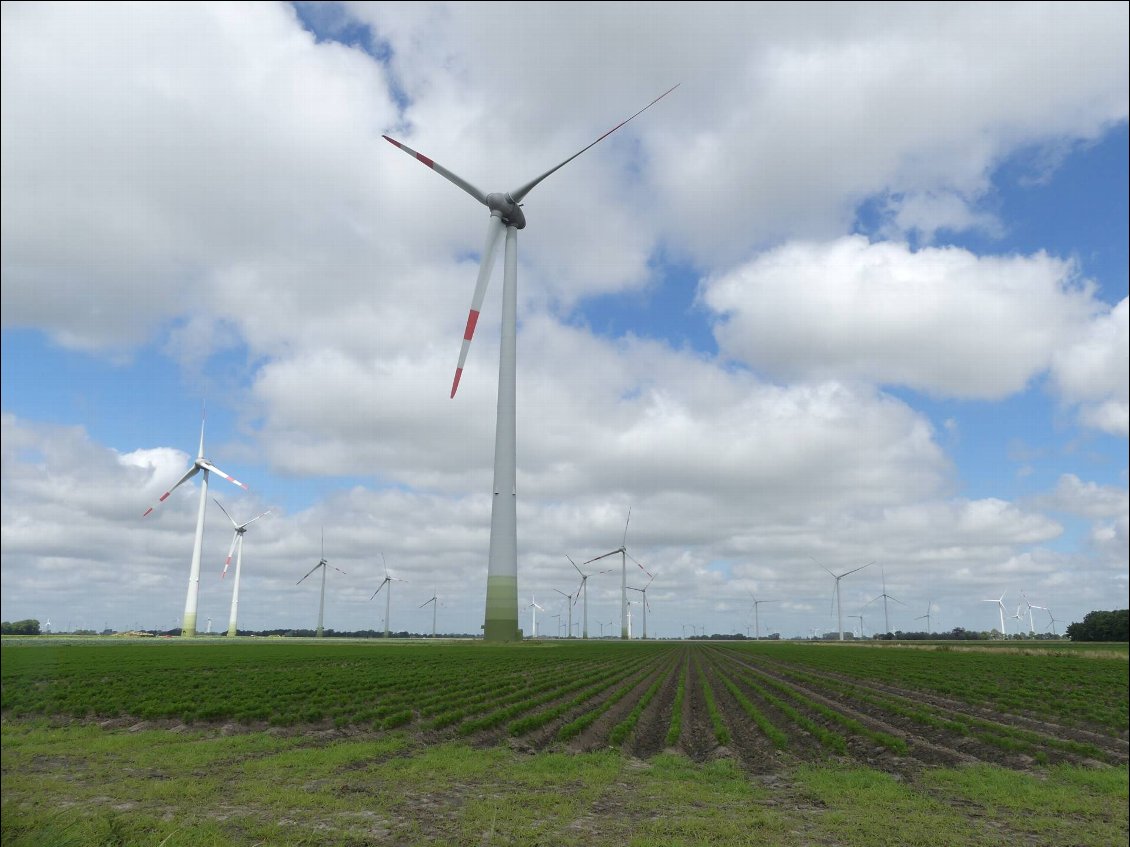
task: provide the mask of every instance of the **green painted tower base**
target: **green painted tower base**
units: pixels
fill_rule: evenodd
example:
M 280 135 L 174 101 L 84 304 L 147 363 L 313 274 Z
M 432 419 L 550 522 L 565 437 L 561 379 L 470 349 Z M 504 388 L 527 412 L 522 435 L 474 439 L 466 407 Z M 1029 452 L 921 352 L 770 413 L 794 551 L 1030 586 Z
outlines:
M 488 642 L 513 642 L 521 639 L 518 620 L 517 578 L 512 576 L 488 577 L 486 612 L 484 627 L 484 640 Z
M 196 614 L 186 614 L 183 619 L 181 637 L 196 637 Z

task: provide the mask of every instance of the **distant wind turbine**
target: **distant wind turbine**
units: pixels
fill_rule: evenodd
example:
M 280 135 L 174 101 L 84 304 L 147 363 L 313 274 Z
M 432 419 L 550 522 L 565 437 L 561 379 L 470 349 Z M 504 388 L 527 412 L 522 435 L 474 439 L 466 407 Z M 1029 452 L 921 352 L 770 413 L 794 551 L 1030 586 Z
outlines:
M 581 582 L 578 591 L 582 599 L 583 605 L 583 619 L 582 638 L 587 640 L 589 636 L 588 634 L 587 613 L 587 579 L 593 574 L 588 574 L 581 570 L 579 566 L 566 554 L 566 557 L 581 576 Z
M 202 421 L 198 452 L 192 467 L 167 491 L 160 497 L 158 503 L 146 510 L 143 517 L 147 516 L 153 512 L 157 505 L 163 502 L 181 485 L 202 471 L 199 504 L 185 608 L 182 621 L 182 636 L 192 637 L 196 635 L 196 627 L 200 571 L 209 474 L 214 473 L 236 485 L 246 490 L 247 485 L 226 474 L 204 457 L 204 420 L 202 415 Z
M 389 629 L 390 601 L 392 581 L 405 581 L 401 579 L 390 577 L 383 552 L 381 553 L 382 559 L 385 570 L 385 577 L 378 588 L 370 598 L 370 600 L 374 599 L 387 585 L 386 598 L 385 623 L 384 632 L 384 639 L 390 638 Z
M 296 583 L 297 586 L 313 573 L 320 568 L 322 569 L 320 598 L 318 623 L 315 635 L 319 638 L 324 637 L 324 600 L 326 580 L 326 569 L 330 567 L 342 574 L 346 574 L 346 572 L 334 566 L 329 565 L 324 556 L 324 529 L 322 535 L 322 557 L 317 565 L 313 568 Z
M 630 558 L 637 564 L 642 571 L 650 577 L 651 575 L 642 564 L 626 553 L 626 539 L 630 520 L 631 508 L 629 508 L 622 543 L 617 549 L 588 560 L 583 564 L 588 564 L 620 553 L 622 562 L 621 575 L 621 638 L 626 640 L 630 637 L 626 614 L 627 608 L 626 559 Z
M 234 532 L 231 545 L 221 575 L 221 579 L 225 578 L 234 552 L 236 556 L 236 565 L 230 614 L 227 635 L 231 637 L 237 637 L 237 616 L 240 586 L 243 539 L 246 529 L 250 524 L 271 513 L 269 510 L 241 524 L 237 523 L 222 505 L 218 499 L 212 498 L 232 524 Z
M 891 633 L 889 622 L 889 618 L 887 600 L 893 600 L 901 605 L 907 605 L 901 601 L 887 594 L 885 584 L 885 567 L 881 567 L 882 575 L 883 593 L 874 598 L 863 606 L 865 607 L 871 603 L 881 598 L 883 601 L 885 628 L 885 634 Z
M 526 608 L 529 608 L 531 615 L 531 622 L 532 638 L 537 638 L 537 625 L 536 612 L 540 610 L 544 611 L 544 608 L 537 604 L 535 598 L 531 595 L 531 604 Z
M 759 600 L 750 592 L 749 592 L 754 605 L 755 621 L 755 639 L 760 641 L 759 612 L 759 608 L 760 604 L 765 603 L 780 602 L 776 600 Z
M 931 613 L 933 602 L 932 600 L 928 602 L 927 610 L 925 614 L 916 618 L 916 620 L 926 619 L 927 623 L 927 635 L 932 634 L 931 623 Z
M 435 591 L 433 589 L 433 596 L 418 607 L 418 608 L 422 608 L 430 603 L 433 604 L 433 617 L 432 638 L 436 638 L 436 609 L 438 605 L 437 598 Z
M 834 596 L 837 612 L 839 640 L 844 641 L 844 635 L 842 621 L 842 610 L 841 601 L 840 580 L 848 575 L 860 571 L 874 563 L 871 562 L 838 575 L 835 574 L 814 559 L 812 560 L 833 577 L 835 581 Z
M 572 639 L 572 608 L 575 604 L 576 600 L 576 594 L 567 594 L 558 589 L 554 589 L 555 592 L 560 594 L 566 598 L 568 609 L 568 632 L 567 637 Z
M 484 637 L 488 641 L 512 641 L 518 636 L 516 477 L 516 322 L 517 300 L 517 232 L 527 226 L 521 202 L 542 181 L 640 114 L 672 91 L 674 87 L 587 146 L 536 178 L 508 192 L 487 194 L 430 158 L 385 135 L 385 139 L 439 174 L 489 209 L 490 218 L 479 270 L 451 392 L 452 399 L 457 391 L 493 267 L 498 240 L 505 229 L 506 235 L 503 282 L 503 301 L 494 465 L 494 478 Z
M 643 588 L 628 586 L 628 590 L 632 590 L 640 592 L 642 596 L 641 604 L 642 608 L 642 639 L 647 641 L 647 612 L 649 609 L 649 604 L 647 600 L 646 593 L 655 577 L 652 575 Z
M 863 615 L 848 615 L 849 619 L 855 619 L 859 621 L 859 637 L 860 639 L 864 638 L 864 620 Z
M 1005 626 L 1005 607 L 1003 601 L 1004 596 L 1007 592 L 1001 594 L 1000 599 L 994 600 L 990 599 L 982 600 L 984 602 L 997 603 L 1000 617 L 1000 631 L 1003 638 L 1007 638 L 1007 634 Z

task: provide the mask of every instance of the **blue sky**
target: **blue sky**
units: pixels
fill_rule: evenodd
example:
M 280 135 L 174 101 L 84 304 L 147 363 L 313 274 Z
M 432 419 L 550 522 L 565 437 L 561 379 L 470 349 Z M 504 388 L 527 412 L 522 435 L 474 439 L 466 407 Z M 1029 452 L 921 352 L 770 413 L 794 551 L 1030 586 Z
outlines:
M 327 627 L 382 627 L 383 603 L 368 602 L 387 567 L 406 581 L 394 597 L 393 628 L 429 629 L 431 612 L 415 608 L 437 591 L 440 629 L 476 631 L 485 593 L 501 268 L 498 261 L 458 397 L 447 398 L 487 218 L 472 199 L 380 139 L 387 132 L 487 191 L 510 189 L 567 157 L 677 82 L 675 92 L 530 192 L 519 247 L 519 588 L 522 598 L 573 592 L 576 562 L 618 545 L 630 506 L 629 549 L 654 572 L 649 633 L 676 636 L 689 624 L 727 633 L 753 625 L 751 595 L 781 600 L 761 608 L 761 629 L 791 635 L 830 630 L 831 579 L 813 561 L 841 572 L 873 559 L 915 614 L 892 624 L 906 630 L 932 599 L 934 627 L 990 628 L 989 596 L 1051 608 L 1060 622 L 1127 605 L 1127 162 L 1127 15 L 1118 3 L 1028 8 L 991 4 L 894 7 L 850 3 L 819 14 L 802 6 L 670 6 L 641 22 L 628 5 L 527 4 L 512 15 L 477 5 L 332 4 L 122 7 L 42 4 L 3 7 L 3 619 L 170 627 L 183 611 L 198 489 L 186 484 L 144 522 L 140 514 L 189 467 L 207 403 L 207 457 L 250 487 L 244 492 L 214 478 L 208 491 L 242 519 L 273 509 L 247 536 L 240 627 L 313 626 L 318 597 L 293 583 L 317 561 L 323 527 L 328 558 L 350 574 L 327 593 Z M 232 533 L 210 503 L 200 591 L 200 618 L 227 624 L 231 582 L 217 579 Z M 843 580 L 845 616 L 883 590 L 871 567 Z M 590 620 L 617 616 L 618 580 L 590 580 Z M 501 44 L 539 45 L 518 76 Z

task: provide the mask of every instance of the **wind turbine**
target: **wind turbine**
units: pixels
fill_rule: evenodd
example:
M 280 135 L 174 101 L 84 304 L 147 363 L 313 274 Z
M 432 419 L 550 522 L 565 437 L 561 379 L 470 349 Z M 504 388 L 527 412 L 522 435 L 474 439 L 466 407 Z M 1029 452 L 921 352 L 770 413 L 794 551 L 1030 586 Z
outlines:
M 540 610 L 544 611 L 544 608 L 537 604 L 533 596 L 531 596 L 531 604 L 526 608 L 530 608 L 531 618 L 531 627 L 532 633 L 531 637 L 537 639 L 536 611 Z
M 905 606 L 906 604 L 899 600 L 887 594 L 885 586 L 885 567 L 881 567 L 882 575 L 883 593 L 865 604 L 864 608 L 872 602 L 881 598 L 883 599 L 885 626 L 885 634 L 892 632 L 889 625 L 889 618 L 887 600 L 893 600 L 898 603 Z
M 848 615 L 849 619 L 855 619 L 859 620 L 859 638 L 862 639 L 863 637 L 864 625 L 863 620 L 864 620 L 862 615 Z
M 568 632 L 567 637 L 572 639 L 572 608 L 576 601 L 576 594 L 567 594 L 557 589 L 553 589 L 567 599 L 568 608 Z
M 236 564 L 232 600 L 227 635 L 234 638 L 237 634 L 237 615 L 240 584 L 243 537 L 247 527 L 252 523 L 270 513 L 270 510 L 259 515 L 242 524 L 238 524 L 224 508 L 217 498 L 212 498 L 232 524 L 234 530 L 232 542 L 221 575 L 221 579 L 225 578 L 234 552 L 236 556 Z
M 583 601 L 583 624 L 582 635 L 583 639 L 588 639 L 587 611 L 587 580 L 591 575 L 582 571 L 571 558 L 566 553 L 566 557 L 581 576 L 581 582 L 578 591 Z
M 196 635 L 196 626 L 201 558 L 209 474 L 214 473 L 236 485 L 246 490 L 247 485 L 235 479 L 222 471 L 204 457 L 204 420 L 202 415 L 202 422 L 198 453 L 192 467 L 167 491 L 160 497 L 158 503 L 146 510 L 142 517 L 149 516 L 158 505 L 163 502 L 181 485 L 202 471 L 198 512 L 185 608 L 182 623 L 181 635 L 191 637 Z
M 508 192 L 486 193 L 428 157 L 384 134 L 385 139 L 439 174 L 489 209 L 490 216 L 482 257 L 451 392 L 454 399 L 493 268 L 496 246 L 504 229 L 506 234 L 503 282 L 503 301 L 494 465 L 494 480 L 484 635 L 486 641 L 511 641 L 518 637 L 516 479 L 516 321 L 517 299 L 517 233 L 527 225 L 521 204 L 530 191 L 552 174 L 585 152 L 673 91 L 673 87 L 587 146 L 536 178 Z
M 873 564 L 873 561 L 839 575 L 835 574 L 817 561 L 813 559 L 817 564 L 834 578 L 835 582 L 834 596 L 836 603 L 838 622 L 839 641 L 844 641 L 842 618 L 841 596 L 840 587 L 840 580 L 848 575 L 859 571 Z
M 438 605 L 435 591 L 433 588 L 433 596 L 418 607 L 418 608 L 422 608 L 430 603 L 433 604 L 433 619 L 432 638 L 436 638 L 436 609 Z
M 347 574 L 335 566 L 331 566 L 324 557 L 324 529 L 322 535 L 322 557 L 318 564 L 313 568 L 295 584 L 298 585 L 314 572 L 320 568 L 322 569 L 321 580 L 321 587 L 318 623 L 315 636 L 319 638 L 324 637 L 323 621 L 324 623 L 324 598 L 326 579 L 326 569 L 332 567 L 340 573 Z
M 634 590 L 642 593 L 642 639 L 647 641 L 647 634 L 646 619 L 649 606 L 646 596 L 646 592 L 651 583 L 655 579 L 652 575 L 643 588 L 638 588 L 629 586 L 627 590 Z
M 759 605 L 763 603 L 780 602 L 776 600 L 759 600 L 750 592 L 749 592 L 754 604 L 755 620 L 755 632 L 756 640 L 760 640 L 759 615 Z
M 384 638 L 389 639 L 389 623 L 390 607 L 391 585 L 391 581 L 405 581 L 401 579 L 391 577 L 388 572 L 386 562 L 382 551 L 382 562 L 385 568 L 385 577 L 378 588 L 371 597 L 370 600 L 374 599 L 381 590 L 388 586 L 386 593 L 386 604 L 385 619 Z
M 1017 620 L 1017 634 L 1019 638 L 1022 633 L 1022 616 L 1021 614 L 1022 604 L 1018 602 L 1015 614 L 1008 617 Z
M 1035 635 L 1034 621 L 1032 611 L 1035 608 L 1042 608 L 1033 605 L 1022 591 L 1022 598 L 1028 609 L 1029 627 L 1029 635 Z
M 617 554 L 621 555 L 622 562 L 621 599 L 621 638 L 626 640 L 630 637 L 626 614 L 627 610 L 626 559 L 630 558 L 639 566 L 642 571 L 650 577 L 652 576 L 640 562 L 626 553 L 626 538 L 630 521 L 631 508 L 629 508 L 622 543 L 619 548 L 586 561 L 585 565 Z
M 931 625 L 931 612 L 933 601 L 930 600 L 927 607 L 926 614 L 917 617 L 915 620 L 927 619 L 927 635 L 932 634 Z
M 999 599 L 995 600 L 989 599 L 981 601 L 996 603 L 998 607 L 1000 618 L 1001 633 L 1002 637 L 1007 639 L 1007 633 L 1005 627 L 1005 607 L 1003 603 L 1003 598 L 1007 592 L 1004 592 Z

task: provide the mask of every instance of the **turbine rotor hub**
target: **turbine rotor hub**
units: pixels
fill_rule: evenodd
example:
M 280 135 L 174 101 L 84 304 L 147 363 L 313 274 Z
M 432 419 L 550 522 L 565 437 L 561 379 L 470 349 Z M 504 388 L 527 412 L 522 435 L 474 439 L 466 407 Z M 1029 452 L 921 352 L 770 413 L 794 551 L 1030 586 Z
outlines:
M 491 193 L 486 196 L 486 204 L 491 211 L 492 215 L 497 215 L 504 223 L 517 229 L 523 229 L 526 225 L 525 216 L 519 204 L 513 201 L 509 194 L 499 193 Z

